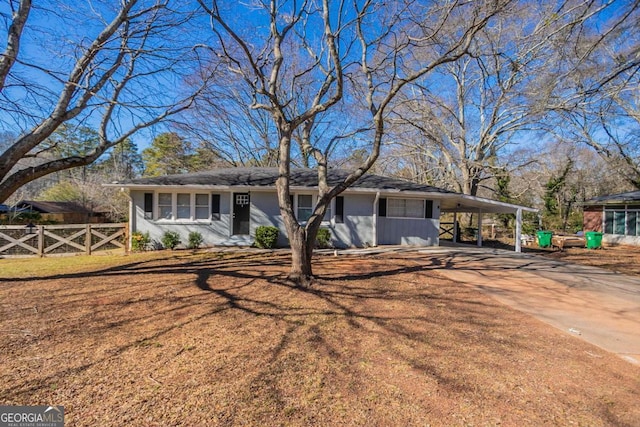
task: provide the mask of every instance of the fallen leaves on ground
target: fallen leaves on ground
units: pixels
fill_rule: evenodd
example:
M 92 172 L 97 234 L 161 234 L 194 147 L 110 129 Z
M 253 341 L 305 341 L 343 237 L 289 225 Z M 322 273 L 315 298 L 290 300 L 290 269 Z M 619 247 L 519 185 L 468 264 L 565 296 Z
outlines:
M 318 278 L 311 288 L 298 288 L 285 280 L 289 259 L 285 253 L 205 253 L 195 254 L 160 252 L 155 256 L 126 256 L 117 264 L 81 272 L 64 272 L 43 277 L 0 279 L 0 400 L 1 404 L 64 405 L 67 426 L 266 425 L 365 425 L 369 426 L 450 425 L 636 425 L 640 417 L 640 370 L 617 357 L 500 304 L 477 291 L 441 278 L 427 256 L 340 257 L 318 256 L 314 267 Z

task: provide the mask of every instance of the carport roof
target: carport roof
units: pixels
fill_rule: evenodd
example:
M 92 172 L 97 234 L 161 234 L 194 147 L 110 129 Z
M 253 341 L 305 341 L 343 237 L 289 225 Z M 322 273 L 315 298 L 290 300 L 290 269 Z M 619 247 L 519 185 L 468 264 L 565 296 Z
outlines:
M 419 184 L 404 180 L 371 174 L 365 174 L 349 188 L 349 192 L 380 192 L 382 196 L 409 195 L 430 197 L 441 201 L 441 210 L 445 212 L 514 213 L 519 209 L 536 212 L 536 209 L 465 195 L 429 185 Z M 193 173 L 141 178 L 114 182 L 107 185 L 133 189 L 139 189 L 163 187 L 194 187 L 223 189 L 240 188 L 257 188 L 274 187 L 279 174 L 277 168 L 242 167 L 244 168 L 222 168 Z M 317 171 L 313 169 L 291 169 L 291 188 L 316 188 L 318 184 Z M 348 171 L 336 169 L 330 169 L 327 183 L 331 186 L 335 185 L 344 180 L 348 175 Z
M 485 213 L 515 213 L 519 210 L 530 212 L 538 212 L 538 209 L 528 207 L 519 205 L 496 201 L 494 200 L 466 195 L 458 193 L 452 193 L 455 195 L 451 197 L 447 195 L 443 196 L 440 208 L 442 212 L 462 212 Z

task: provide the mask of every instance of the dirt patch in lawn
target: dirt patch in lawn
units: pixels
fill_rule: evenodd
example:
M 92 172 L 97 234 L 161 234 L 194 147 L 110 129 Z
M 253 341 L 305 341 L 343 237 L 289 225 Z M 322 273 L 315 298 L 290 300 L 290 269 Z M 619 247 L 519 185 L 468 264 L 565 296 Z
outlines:
M 582 248 L 568 248 L 563 251 L 545 252 L 546 256 L 563 261 L 593 266 L 610 270 L 625 274 L 640 276 L 640 247 L 626 246 L 608 246 L 597 250 Z
M 521 248 L 523 252 L 539 255 L 567 262 L 597 267 L 625 274 L 640 276 L 640 247 L 636 246 L 620 245 L 613 246 L 604 246 L 598 249 L 591 249 L 574 247 L 566 248 L 562 251 L 556 248 L 540 248 L 536 246 L 527 246 Z M 512 241 L 506 240 L 488 240 L 483 242 L 483 246 L 508 250 L 513 251 L 514 247 Z
M 637 425 L 640 415 L 640 369 L 614 356 L 500 304 L 477 291 L 440 277 L 427 255 L 350 258 L 318 257 L 315 268 L 320 278 L 311 289 L 299 289 L 284 281 L 288 260 L 286 254 L 178 254 L 164 252 L 151 259 L 148 255 L 123 257 L 120 263 L 83 272 L 62 271 L 52 276 L 0 279 L 0 404 L 64 404 L 68 426 L 263 425 L 438 425 Z M 33 260 L 34 271 L 48 260 Z

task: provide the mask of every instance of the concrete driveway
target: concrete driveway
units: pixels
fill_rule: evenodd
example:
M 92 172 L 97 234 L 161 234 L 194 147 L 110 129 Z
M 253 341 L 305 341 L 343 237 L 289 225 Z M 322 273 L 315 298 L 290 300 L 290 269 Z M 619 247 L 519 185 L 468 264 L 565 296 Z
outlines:
M 501 302 L 535 317 L 566 332 L 616 354 L 633 364 L 640 365 L 640 277 L 627 276 L 598 268 L 560 262 L 537 256 L 484 248 L 445 248 L 441 247 L 419 251 L 434 262 L 438 272 L 453 280 L 473 286 L 490 295 Z

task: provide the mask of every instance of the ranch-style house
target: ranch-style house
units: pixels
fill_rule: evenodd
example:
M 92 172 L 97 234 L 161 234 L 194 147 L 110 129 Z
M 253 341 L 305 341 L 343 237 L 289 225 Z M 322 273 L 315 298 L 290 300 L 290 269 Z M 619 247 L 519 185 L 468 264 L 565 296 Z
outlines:
M 202 172 L 135 179 L 108 184 L 128 191 L 130 198 L 130 232 L 149 232 L 151 238 L 157 241 L 168 230 L 177 231 L 185 243 L 190 232 L 196 231 L 202 234 L 206 246 L 252 245 L 257 227 L 263 225 L 279 227 L 280 233 L 278 245 L 284 246 L 288 244 L 285 228 L 279 210 L 275 185 L 278 174 L 277 168 L 255 168 L 223 168 Z M 519 252 L 522 211 L 535 211 L 535 209 L 457 193 L 439 188 L 366 173 L 353 185 L 333 200 L 325 216 L 323 226 L 330 229 L 333 245 L 338 248 L 392 245 L 439 246 L 440 214 L 453 211 L 455 219 L 458 212 L 472 212 L 477 214 L 479 230 L 482 225 L 482 216 L 486 213 L 514 213 L 517 219 L 515 246 Z M 294 210 L 299 221 L 303 222 L 310 216 L 317 199 L 317 171 L 312 169 L 292 169 L 291 174 L 291 191 Z M 347 171 L 329 170 L 329 186 L 347 177 Z M 477 245 L 482 244 L 481 234 Z

